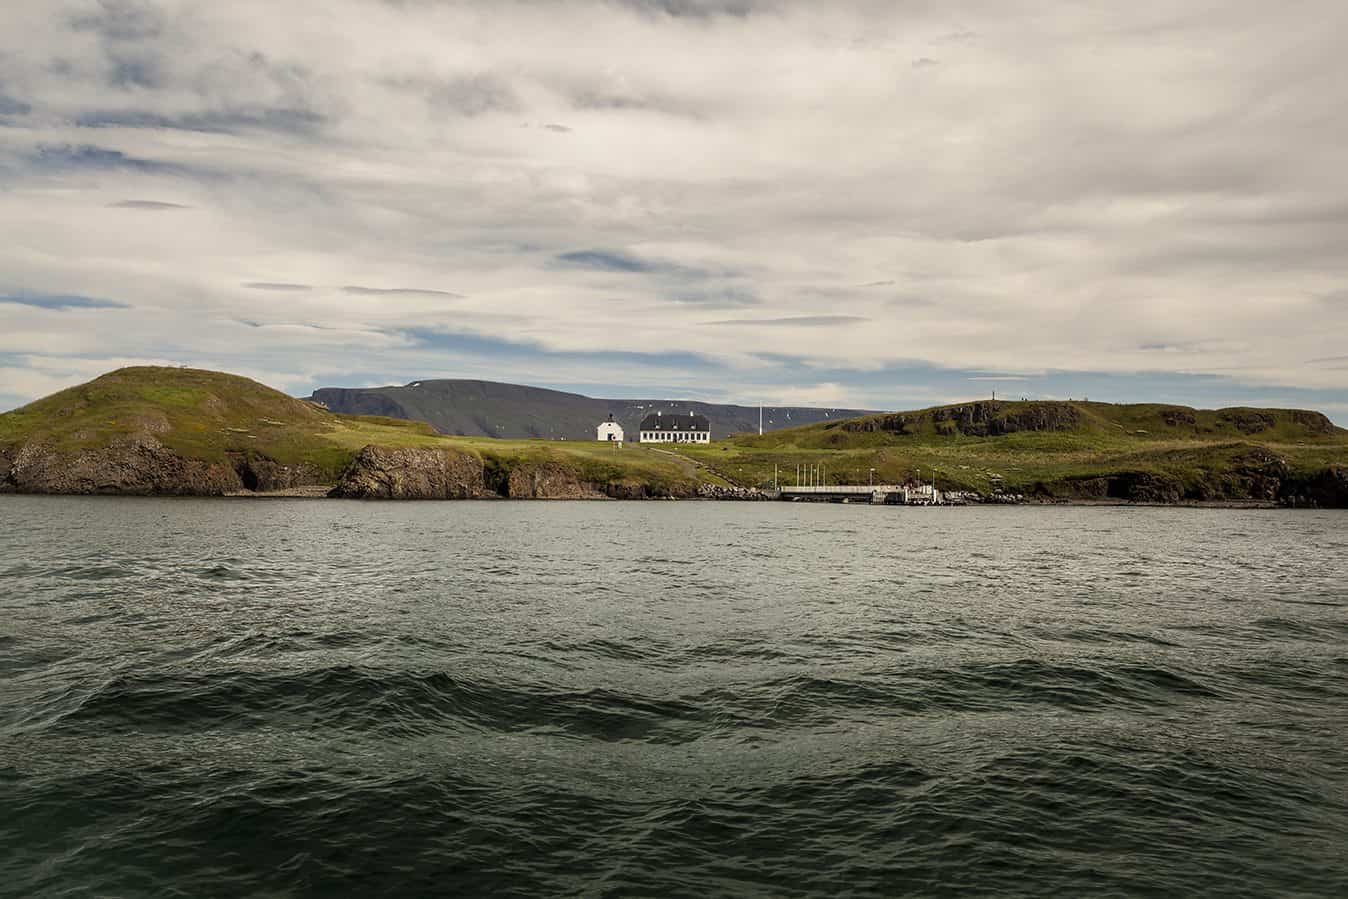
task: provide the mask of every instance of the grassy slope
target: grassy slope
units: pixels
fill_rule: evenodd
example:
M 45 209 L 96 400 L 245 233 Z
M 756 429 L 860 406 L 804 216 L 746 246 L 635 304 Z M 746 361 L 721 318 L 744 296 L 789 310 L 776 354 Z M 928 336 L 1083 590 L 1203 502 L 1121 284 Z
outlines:
M 679 450 L 744 485 L 770 483 L 775 463 L 784 484 L 792 481 L 796 465 L 826 465 L 829 483 L 866 483 L 873 467 L 876 481 L 897 482 L 921 472 L 924 478 L 936 473 L 943 487 L 989 491 L 999 474 L 1010 491 L 1024 492 L 1070 479 L 1137 471 L 1167 473 L 1189 484 L 1219 474 L 1252 450 L 1263 448 L 1286 460 L 1294 472 L 1313 472 L 1334 464 L 1348 464 L 1348 431 L 1333 428 L 1321 433 L 1317 416 L 1291 410 L 1198 410 L 1162 405 L 1119 405 L 1083 403 L 999 403 L 1001 416 L 1040 412 L 1047 415 L 1074 418 L 1068 430 L 1016 432 L 997 436 L 972 436 L 933 413 L 961 407 L 943 407 L 904 414 L 906 434 L 885 430 L 852 430 L 856 423 L 831 423 L 785 430 L 759 436 L 742 435 L 707 446 Z M 878 416 L 857 421 L 877 423 L 890 416 Z M 1264 427 L 1248 434 L 1253 421 Z
M 239 376 L 196 369 L 139 367 L 120 369 L 0 416 L 0 447 L 39 442 L 70 452 L 99 447 L 119 438 L 147 432 L 181 455 L 225 462 L 231 454 L 259 454 L 284 464 L 311 464 L 333 481 L 360 448 L 370 443 L 388 446 L 441 446 L 471 451 L 500 468 L 528 462 L 554 461 L 569 466 L 584 480 L 641 482 L 664 486 L 689 481 L 694 467 L 686 461 L 629 444 L 620 452 L 603 444 L 542 441 L 504 441 L 439 436 L 425 423 L 396 419 L 339 415 Z

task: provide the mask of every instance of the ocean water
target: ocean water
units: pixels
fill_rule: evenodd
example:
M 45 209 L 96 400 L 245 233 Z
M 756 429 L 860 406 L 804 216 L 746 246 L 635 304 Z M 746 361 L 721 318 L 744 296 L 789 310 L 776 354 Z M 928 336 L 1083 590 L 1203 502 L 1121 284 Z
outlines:
M 1348 894 L 1348 513 L 1143 508 L 907 508 L 823 505 L 679 503 L 360 503 L 336 501 L 40 498 L 0 497 L 0 894 L 19 896 L 832 896 L 836 895 L 1341 896 Z

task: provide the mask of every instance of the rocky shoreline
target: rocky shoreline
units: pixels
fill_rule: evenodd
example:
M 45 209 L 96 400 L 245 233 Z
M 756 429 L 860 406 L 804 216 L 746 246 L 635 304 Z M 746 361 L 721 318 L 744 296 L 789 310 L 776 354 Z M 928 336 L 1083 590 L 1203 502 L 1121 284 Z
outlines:
M 311 466 L 287 466 L 257 454 L 231 453 L 225 462 L 188 458 L 171 451 L 152 435 L 142 434 L 98 448 L 64 453 L 39 443 L 0 450 L 0 493 L 150 496 L 295 497 L 394 500 L 503 499 L 673 499 L 746 502 L 771 500 L 769 493 L 755 488 L 691 481 L 671 488 L 630 479 L 604 480 L 586 476 L 571 466 L 552 459 L 487 463 L 474 452 L 450 447 L 392 447 L 368 445 L 355 454 L 336 481 Z M 1144 505 L 1209 508 L 1348 508 L 1348 468 L 1333 466 L 1310 475 L 1296 475 L 1275 457 L 1251 454 L 1245 464 L 1195 492 L 1172 477 L 1144 472 L 1075 479 L 1038 487 L 1026 494 L 962 495 L 964 504 Z

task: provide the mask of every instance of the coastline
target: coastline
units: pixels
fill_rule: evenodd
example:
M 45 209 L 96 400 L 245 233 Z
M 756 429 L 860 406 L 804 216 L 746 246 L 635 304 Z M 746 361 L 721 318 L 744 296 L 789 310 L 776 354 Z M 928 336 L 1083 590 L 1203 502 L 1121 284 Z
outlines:
M 260 500 L 320 500 L 345 499 L 349 501 L 385 503 L 412 502 L 643 502 L 744 503 L 802 504 L 766 497 L 692 496 L 614 496 L 594 493 L 577 496 L 548 496 L 514 497 L 491 494 L 463 497 L 344 497 L 331 495 L 335 485 L 309 485 L 269 491 L 232 491 L 216 494 L 93 492 L 73 492 L 67 493 L 0 491 L 0 497 L 15 496 L 171 499 Z M 912 503 L 911 508 L 1027 507 L 1106 508 L 1164 508 L 1205 510 L 1320 511 L 1338 509 L 1333 506 L 1299 505 L 1269 501 L 1215 500 L 1190 500 L 1170 503 L 1105 499 L 1053 498 L 1028 498 L 1019 502 L 992 501 L 988 502 L 944 503 L 933 506 Z M 877 504 L 807 501 L 808 505 L 843 505 L 872 508 Z M 903 508 L 911 506 L 895 503 L 883 506 Z

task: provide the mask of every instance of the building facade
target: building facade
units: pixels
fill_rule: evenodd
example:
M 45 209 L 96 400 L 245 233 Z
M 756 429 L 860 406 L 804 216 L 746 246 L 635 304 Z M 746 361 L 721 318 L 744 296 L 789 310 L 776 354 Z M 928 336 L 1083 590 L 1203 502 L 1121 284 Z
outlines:
M 690 412 L 686 415 L 663 416 L 661 412 L 657 412 L 644 418 L 640 426 L 640 442 L 645 443 L 665 442 L 706 444 L 710 442 L 710 428 L 708 418 Z
M 597 428 L 597 440 L 603 442 L 623 442 L 624 438 L 624 431 L 622 427 L 614 421 L 611 414 L 609 419 L 602 423 Z

